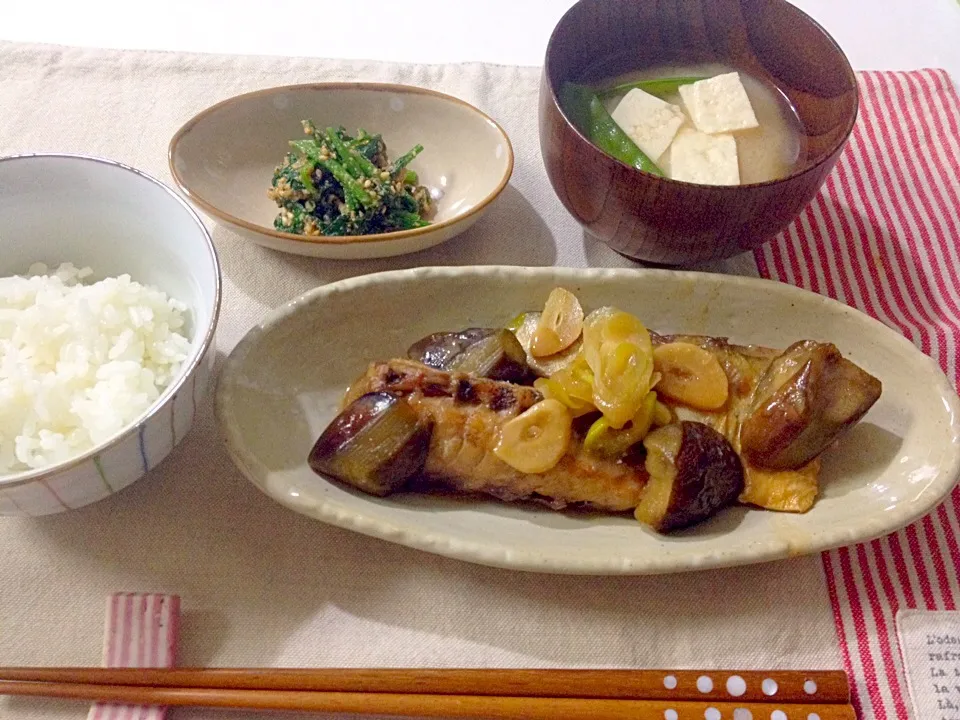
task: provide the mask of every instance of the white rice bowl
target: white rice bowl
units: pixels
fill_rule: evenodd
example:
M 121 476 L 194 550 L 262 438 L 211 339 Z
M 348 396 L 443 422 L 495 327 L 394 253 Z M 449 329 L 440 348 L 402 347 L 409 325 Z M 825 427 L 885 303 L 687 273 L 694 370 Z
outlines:
M 133 281 L 128 274 L 88 283 L 94 271 L 65 263 L 52 272 L 42 264 L 33 265 L 24 275 L 0 278 L 0 476 L 46 467 L 74 458 L 111 439 L 146 413 L 177 375 L 192 349 L 187 330 L 188 307 L 156 288 Z

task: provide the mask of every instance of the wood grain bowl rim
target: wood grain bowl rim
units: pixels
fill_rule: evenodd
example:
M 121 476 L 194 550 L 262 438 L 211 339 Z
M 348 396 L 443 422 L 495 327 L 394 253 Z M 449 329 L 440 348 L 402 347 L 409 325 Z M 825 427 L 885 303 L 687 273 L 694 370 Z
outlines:
M 601 150 L 571 121 L 559 100 L 551 77 L 550 68 L 558 29 L 581 4 L 599 0 L 579 0 L 563 14 L 551 33 L 545 52 L 543 74 L 554 106 L 562 118 L 566 126 L 574 132 L 580 140 L 589 145 L 610 161 L 628 170 L 655 181 L 664 182 L 670 185 L 710 189 L 719 193 L 733 194 L 742 189 L 768 187 L 796 179 L 817 170 L 840 152 L 849 140 L 859 115 L 860 91 L 856 76 L 848 58 L 836 39 L 817 21 L 801 9 L 786 0 L 767 0 L 773 4 L 778 4 L 788 11 L 796 12 L 800 18 L 822 34 L 840 58 L 845 77 L 853 91 L 853 110 L 838 140 L 828 150 L 821 152 L 817 160 L 783 177 L 760 182 L 731 185 L 713 185 L 676 180 L 665 176 L 656 175 L 627 164 Z
M 457 97 L 431 89 L 395 83 L 352 81 L 293 84 L 260 89 L 229 97 L 202 110 L 184 123 L 173 135 L 168 146 L 168 166 L 174 181 L 187 197 L 207 213 L 229 224 L 277 239 L 307 244 L 340 246 L 405 239 L 428 234 L 450 227 L 485 210 L 504 190 L 512 177 L 515 161 L 513 146 L 508 134 L 498 122 L 475 106 Z M 466 108 L 495 129 L 503 139 L 506 148 L 507 162 L 503 175 L 497 185 L 476 205 L 445 220 L 419 228 L 385 233 L 348 236 L 309 236 L 283 232 L 239 218 L 221 209 L 189 188 L 176 170 L 174 156 L 182 138 L 200 122 L 220 109 L 257 96 L 305 90 L 359 90 L 431 96 Z

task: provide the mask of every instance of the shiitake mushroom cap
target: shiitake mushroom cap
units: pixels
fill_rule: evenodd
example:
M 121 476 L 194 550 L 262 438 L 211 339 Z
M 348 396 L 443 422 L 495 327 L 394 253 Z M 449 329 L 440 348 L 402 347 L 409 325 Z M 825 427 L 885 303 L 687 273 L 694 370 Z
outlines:
M 650 477 L 635 513 L 636 519 L 660 532 L 666 532 L 687 527 L 707 519 L 723 508 L 735 502 L 743 488 L 744 476 L 741 461 L 731 444 L 722 434 L 705 424 L 691 421 L 684 421 L 657 428 L 642 441 L 647 453 L 644 465 Z

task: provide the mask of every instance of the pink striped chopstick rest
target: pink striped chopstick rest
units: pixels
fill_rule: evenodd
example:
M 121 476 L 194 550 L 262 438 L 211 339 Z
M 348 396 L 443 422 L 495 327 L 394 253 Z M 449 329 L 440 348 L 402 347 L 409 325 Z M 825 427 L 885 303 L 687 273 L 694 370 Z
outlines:
M 180 598 L 174 595 L 131 593 L 115 593 L 108 598 L 104 647 L 104 666 L 109 667 L 141 667 L 174 668 L 179 624 Z M 166 707 L 96 703 L 90 709 L 87 720 L 163 720 L 166 714 Z

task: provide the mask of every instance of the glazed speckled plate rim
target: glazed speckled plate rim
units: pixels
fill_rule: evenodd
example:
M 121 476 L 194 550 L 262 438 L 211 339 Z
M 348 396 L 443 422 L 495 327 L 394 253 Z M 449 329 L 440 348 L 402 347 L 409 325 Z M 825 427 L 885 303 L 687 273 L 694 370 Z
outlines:
M 396 241 L 421 237 L 451 228 L 484 211 L 505 189 L 513 174 L 515 159 L 512 143 L 504 128 L 491 117 L 473 105 L 457 97 L 428 88 L 392 83 L 368 82 L 327 82 L 298 84 L 265 88 L 229 97 L 202 110 L 187 121 L 174 133 L 168 145 L 167 157 L 169 170 L 176 185 L 187 197 L 209 215 L 234 227 L 282 241 L 311 245 L 342 247 L 369 243 Z M 195 126 L 222 108 L 259 96 L 285 92 L 318 91 L 356 90 L 425 95 L 466 108 L 499 133 L 505 145 L 507 158 L 504 172 L 496 185 L 475 205 L 447 219 L 423 227 L 386 233 L 348 236 L 309 236 L 283 232 L 239 218 L 220 208 L 191 189 L 177 171 L 175 164 L 175 155 L 180 142 Z
M 425 267 L 364 275 L 317 287 L 272 311 L 243 337 L 227 358 L 219 376 L 215 394 L 215 413 L 220 433 L 231 459 L 248 479 L 269 497 L 294 511 L 332 525 L 430 553 L 497 568 L 556 574 L 589 575 L 654 575 L 755 564 L 811 554 L 866 541 L 894 532 L 926 515 L 948 496 L 960 478 L 960 399 L 937 363 L 900 334 L 856 309 L 835 300 L 788 284 L 759 278 L 688 271 L 649 269 L 584 269 L 549 267 L 530 268 L 511 266 L 466 266 L 462 267 Z M 722 283 L 745 287 L 764 287 L 764 292 L 797 298 L 805 303 L 817 302 L 857 319 L 865 327 L 916 362 L 926 366 L 936 380 L 935 391 L 942 397 L 953 422 L 944 430 L 954 440 L 945 444 L 944 457 L 933 480 L 925 485 L 921 498 L 901 501 L 894 509 L 850 527 L 814 531 L 812 540 L 798 549 L 786 538 L 773 538 L 731 548 L 720 539 L 716 552 L 703 552 L 665 560 L 654 556 L 642 558 L 600 557 L 591 552 L 559 558 L 526 548 L 505 548 L 458 538 L 446 532 L 433 532 L 369 517 L 326 498 L 319 498 L 311 511 L 267 490 L 263 478 L 265 471 L 254 454 L 245 447 L 233 414 L 232 387 L 241 373 L 244 357 L 271 329 L 304 306 L 333 293 L 356 291 L 386 282 L 414 282 L 431 277 L 466 279 L 485 276 L 515 279 L 553 278 L 559 283 L 620 278 L 672 278 L 676 281 Z

